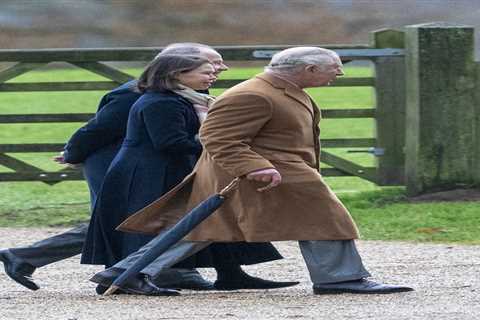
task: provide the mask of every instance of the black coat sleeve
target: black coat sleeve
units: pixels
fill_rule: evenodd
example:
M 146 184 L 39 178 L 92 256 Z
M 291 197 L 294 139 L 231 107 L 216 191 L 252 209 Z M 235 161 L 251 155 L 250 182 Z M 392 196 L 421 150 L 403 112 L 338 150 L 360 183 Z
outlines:
M 83 163 L 90 155 L 104 147 L 116 143 L 124 138 L 126 131 L 126 127 L 130 108 L 138 98 L 140 94 L 126 90 L 125 92 L 112 94 L 104 96 L 101 102 L 99 110 L 94 117 L 85 125 L 76 131 L 69 140 L 64 148 L 64 158 L 67 163 Z
M 152 104 L 144 108 L 142 115 L 149 136 L 155 148 L 155 149 L 175 153 L 198 154 L 203 150 L 200 142 L 194 137 L 198 130 L 186 127 L 191 123 L 199 120 L 193 119 L 187 119 L 188 115 L 187 107 L 181 102 L 175 99 L 168 99 L 168 100 Z

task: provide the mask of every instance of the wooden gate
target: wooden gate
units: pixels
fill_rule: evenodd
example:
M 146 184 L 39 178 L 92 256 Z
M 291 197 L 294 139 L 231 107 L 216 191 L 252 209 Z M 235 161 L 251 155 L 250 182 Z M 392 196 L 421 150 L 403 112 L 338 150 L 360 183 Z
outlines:
M 374 87 L 376 94 L 376 107 L 322 110 L 322 117 L 327 119 L 356 118 L 370 118 L 376 121 L 376 138 L 358 138 L 322 139 L 322 152 L 321 161 L 330 167 L 322 169 L 323 176 L 356 176 L 381 185 L 398 185 L 403 184 L 404 157 L 403 153 L 404 139 L 405 96 L 403 33 L 391 30 L 374 32 L 372 46 L 319 46 L 335 50 L 343 59 L 372 61 L 375 66 L 375 77 L 339 78 L 332 86 L 355 87 L 361 86 Z M 0 50 L 0 62 L 14 62 L 14 65 L 0 71 L 0 92 L 32 92 L 110 90 L 135 77 L 103 62 L 150 61 L 162 48 L 117 48 L 115 49 L 53 49 L 31 50 Z M 17 153 L 60 152 L 65 144 L 40 143 L 38 144 L 0 144 L 0 165 L 15 171 L 0 173 L 0 181 L 41 181 L 48 184 L 54 184 L 62 181 L 83 179 L 79 170 L 65 169 L 56 172 L 46 171 L 15 157 Z M 11 83 L 7 81 L 52 62 L 64 62 L 102 76 L 109 81 Z M 0 114 L 0 124 L 87 122 L 93 115 L 84 113 L 71 113 L 67 114 Z M 268 46 L 230 46 L 228 47 L 215 47 L 222 55 L 226 61 L 244 61 L 267 60 L 276 52 L 288 47 Z M 365 167 L 330 152 L 329 148 L 358 148 L 367 148 L 364 151 L 373 153 L 377 158 L 377 166 Z M 213 88 L 228 88 L 244 80 L 219 80 Z

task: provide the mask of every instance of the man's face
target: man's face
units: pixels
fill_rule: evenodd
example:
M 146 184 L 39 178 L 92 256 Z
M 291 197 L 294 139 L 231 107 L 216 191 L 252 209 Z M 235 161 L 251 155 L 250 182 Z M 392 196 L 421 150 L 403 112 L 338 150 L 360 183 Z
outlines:
M 343 66 L 340 59 L 335 59 L 332 63 L 325 65 L 321 67 L 314 65 L 307 66 L 305 73 L 307 74 L 307 81 L 308 87 L 314 87 L 327 86 L 336 80 L 337 76 L 341 76 L 344 75 Z
M 219 53 L 214 50 L 206 50 L 202 52 L 202 56 L 203 56 L 209 60 L 214 67 L 215 69 L 215 76 L 217 76 L 222 72 L 228 70 L 228 66 L 224 64 L 224 62 L 222 57 Z

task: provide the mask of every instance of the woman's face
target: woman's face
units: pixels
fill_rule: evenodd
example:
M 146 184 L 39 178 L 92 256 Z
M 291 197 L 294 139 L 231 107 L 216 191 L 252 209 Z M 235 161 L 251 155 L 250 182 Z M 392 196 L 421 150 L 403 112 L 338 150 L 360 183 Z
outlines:
M 179 73 L 176 78 L 183 85 L 195 90 L 205 90 L 209 88 L 213 83 L 216 79 L 215 72 L 215 68 L 209 63 L 205 63 L 197 68 L 190 71 L 184 72 Z

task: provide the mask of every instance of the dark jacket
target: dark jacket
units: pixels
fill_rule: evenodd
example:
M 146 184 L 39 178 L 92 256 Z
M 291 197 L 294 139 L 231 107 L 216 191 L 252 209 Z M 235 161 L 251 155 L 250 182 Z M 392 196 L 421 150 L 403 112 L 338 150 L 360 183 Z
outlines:
M 150 240 L 150 236 L 123 233 L 115 230 L 118 225 L 131 214 L 137 211 L 168 191 L 192 171 L 202 148 L 196 136 L 199 129 L 199 121 L 192 104 L 180 96 L 170 92 L 163 93 L 146 93 L 139 98 L 130 111 L 126 136 L 121 148 L 107 172 L 94 208 L 82 257 L 82 263 L 111 265 L 133 252 Z
M 133 91 L 136 84 L 136 79 L 124 84 L 105 95 L 100 102 L 99 106 L 95 115 L 89 122 L 74 133 L 67 143 L 64 149 L 64 158 L 67 163 L 78 164 L 83 163 L 83 172 L 91 193 L 91 202 L 94 203 L 95 199 L 108 168 L 113 159 L 118 152 L 122 141 L 125 136 L 129 111 L 132 106 L 141 94 Z

